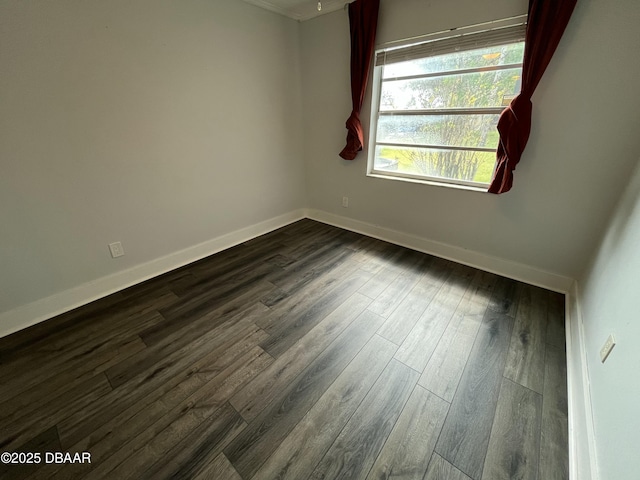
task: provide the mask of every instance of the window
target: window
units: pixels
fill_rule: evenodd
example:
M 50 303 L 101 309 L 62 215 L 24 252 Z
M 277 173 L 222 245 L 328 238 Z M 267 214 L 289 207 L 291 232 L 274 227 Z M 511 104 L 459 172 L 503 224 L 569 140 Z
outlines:
M 525 28 L 523 24 L 446 38 L 409 46 L 384 50 L 376 52 L 376 66 L 374 72 L 374 102 L 372 106 L 372 134 L 369 164 L 369 172 L 373 174 L 486 188 L 491 180 L 495 165 L 499 137 L 496 127 L 501 112 L 520 91 Z

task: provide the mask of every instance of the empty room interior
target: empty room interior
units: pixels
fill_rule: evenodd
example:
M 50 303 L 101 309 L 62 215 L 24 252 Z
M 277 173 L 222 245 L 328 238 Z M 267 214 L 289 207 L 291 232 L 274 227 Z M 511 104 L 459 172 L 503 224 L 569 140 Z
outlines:
M 0 479 L 200 479 L 635 480 L 640 473 L 640 348 L 640 232 L 640 3 L 636 0 L 325 0 L 0 1 Z

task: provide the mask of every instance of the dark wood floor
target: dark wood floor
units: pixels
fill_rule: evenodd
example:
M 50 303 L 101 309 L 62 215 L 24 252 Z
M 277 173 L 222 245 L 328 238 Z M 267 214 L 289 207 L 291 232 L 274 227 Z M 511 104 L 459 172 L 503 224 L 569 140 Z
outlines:
M 0 451 L 91 452 L 91 464 L 0 465 L 0 478 L 59 479 L 152 479 L 175 478 L 220 479 L 424 479 L 429 480 L 568 479 L 566 373 L 563 296 L 313 221 L 304 220 L 0 340 Z

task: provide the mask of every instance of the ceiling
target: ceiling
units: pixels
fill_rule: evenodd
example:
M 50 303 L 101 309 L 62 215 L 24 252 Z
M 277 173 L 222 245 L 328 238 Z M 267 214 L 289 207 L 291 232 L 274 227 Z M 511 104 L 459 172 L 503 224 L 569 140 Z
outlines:
M 352 0 L 321 0 L 322 10 L 318 12 L 318 0 L 244 0 L 245 2 L 286 16 L 293 19 L 301 21 L 308 20 L 317 16 L 335 11 L 342 8 Z

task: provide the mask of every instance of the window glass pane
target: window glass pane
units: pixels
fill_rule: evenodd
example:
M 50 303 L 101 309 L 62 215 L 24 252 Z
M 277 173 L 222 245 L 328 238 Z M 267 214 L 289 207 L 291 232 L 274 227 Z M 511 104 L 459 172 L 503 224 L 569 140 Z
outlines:
M 382 115 L 379 117 L 376 141 L 380 143 L 396 143 L 489 148 L 498 148 L 499 135 L 496 126 L 500 115 Z
M 462 151 L 418 148 L 394 147 L 378 145 L 375 152 L 374 169 L 384 171 L 404 173 L 419 176 L 437 177 L 447 179 L 479 182 L 488 184 L 491 180 L 496 160 L 496 154 L 492 152 Z
M 497 46 L 431 57 L 386 65 L 383 72 L 383 78 L 390 78 L 402 76 L 425 74 L 500 65 L 522 63 L 524 48 L 524 42 L 509 45 Z
M 382 81 L 380 104 L 380 111 L 400 110 L 499 107 L 508 105 L 509 101 L 520 90 L 521 68 L 453 75 L 438 77 L 393 81 Z

